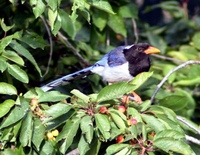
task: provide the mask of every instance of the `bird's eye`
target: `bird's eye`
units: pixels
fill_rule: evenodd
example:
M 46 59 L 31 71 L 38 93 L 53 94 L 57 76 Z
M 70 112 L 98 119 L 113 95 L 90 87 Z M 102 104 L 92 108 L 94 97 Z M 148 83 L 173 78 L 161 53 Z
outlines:
M 143 48 L 142 47 L 138 47 L 138 51 L 141 52 L 143 51 Z

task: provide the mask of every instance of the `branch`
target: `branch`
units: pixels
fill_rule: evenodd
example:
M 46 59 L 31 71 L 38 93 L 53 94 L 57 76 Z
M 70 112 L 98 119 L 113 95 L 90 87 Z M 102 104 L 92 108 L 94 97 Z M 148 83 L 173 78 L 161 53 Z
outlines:
M 91 65 L 89 63 L 89 62 L 84 59 L 80 54 L 78 50 L 77 51 L 75 47 L 74 49 L 74 47 L 68 40 L 61 32 L 58 32 L 58 36 L 64 40 L 67 45 L 74 53 L 80 60 L 81 62 L 87 66 Z
M 135 39 L 135 43 L 137 43 L 139 39 L 137 30 L 137 26 L 136 22 L 134 18 L 132 18 L 132 21 L 134 33 Z
M 188 135 L 185 135 L 187 141 L 189 141 L 195 144 L 200 145 L 200 140 L 197 139 Z
M 180 116 L 175 117 L 178 119 L 176 120 L 178 120 L 186 125 L 190 128 L 195 131 L 200 135 L 200 129 L 196 127 L 189 122 L 187 120 Z
M 191 60 L 189 61 L 188 61 L 176 67 L 167 74 L 159 84 L 158 84 L 156 89 L 153 94 L 151 98 L 151 103 L 153 103 L 155 97 L 158 91 L 162 86 L 168 79 L 171 74 L 182 68 L 183 68 L 188 65 L 193 64 L 200 64 L 200 61 L 197 61 Z
M 160 59 L 172 61 L 176 63 L 184 63 L 185 61 L 180 60 L 169 57 L 155 54 L 152 54 L 152 56 L 153 56 Z
M 53 44 L 50 30 L 47 23 L 43 17 L 43 16 L 40 15 L 40 17 L 42 20 L 44 24 L 47 31 L 48 37 L 49 37 L 50 49 L 48 62 L 46 71 L 43 76 L 44 78 L 46 76 L 49 71 L 50 65 L 52 59 L 53 49 Z

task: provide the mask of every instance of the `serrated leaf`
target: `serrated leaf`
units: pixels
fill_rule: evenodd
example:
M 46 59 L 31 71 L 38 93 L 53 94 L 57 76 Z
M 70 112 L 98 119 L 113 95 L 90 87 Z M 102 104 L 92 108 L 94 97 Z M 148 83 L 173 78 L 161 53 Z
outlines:
M 129 83 L 132 84 L 135 86 L 133 90 L 136 90 L 138 88 L 146 81 L 152 76 L 153 72 L 143 72 L 139 74 Z
M 3 73 L 7 68 L 7 64 L 6 59 L 1 56 L 0 57 L 0 71 Z
M 128 82 L 120 82 L 122 83 L 117 83 L 104 87 L 99 93 L 97 98 L 97 102 L 102 102 L 108 100 L 110 100 L 121 97 L 122 96 L 126 93 L 130 92 L 131 91 L 135 88 L 135 86 L 127 83 Z
M 33 130 L 32 141 L 35 147 L 36 147 L 38 151 L 40 150 L 40 146 L 42 142 L 45 137 L 44 134 L 45 136 L 45 127 L 43 123 L 38 118 L 34 118 L 33 126 Z
M 109 112 L 111 117 L 113 121 L 117 126 L 117 127 L 123 131 L 125 130 L 126 126 L 125 122 L 124 121 L 120 116 L 115 113 L 110 111 L 111 112 Z
M 3 103 L 0 103 L 0 118 L 4 116 L 4 115 L 8 113 L 15 103 L 15 101 L 10 99 L 5 100 Z
M 184 133 L 180 132 L 176 130 L 170 129 L 172 130 L 168 129 L 170 130 L 164 130 L 157 133 L 156 134 L 154 137 L 154 140 L 161 138 L 170 137 L 178 140 L 183 139 L 185 139 L 185 137 Z
M 12 26 L 6 26 L 5 22 L 4 24 L 4 19 L 2 19 L 0 20 L 1 22 L 1 28 L 2 28 L 4 32 L 6 32 L 13 28 L 14 27 L 14 23 Z
M 100 131 L 104 137 L 105 139 L 109 139 L 110 137 L 110 130 L 111 128 L 109 120 L 107 115 L 101 114 L 96 114 L 94 116 L 95 118 L 95 122 L 97 126 L 97 127 Z
M 28 112 L 24 119 L 22 123 L 21 130 L 19 138 L 20 142 L 21 143 L 23 147 L 28 146 L 30 147 L 31 145 L 32 133 L 33 127 L 32 116 L 32 112 Z
M 17 89 L 12 85 L 4 82 L 0 82 L 0 94 L 16 95 L 17 95 Z
M 165 125 L 158 119 L 155 117 L 150 115 L 144 114 L 141 115 L 142 118 L 146 123 L 148 125 L 156 132 L 158 132 L 166 129 Z
M 68 112 L 71 108 L 71 106 L 67 104 L 60 103 L 56 103 L 58 104 L 55 104 L 51 106 L 50 107 L 50 108 L 45 111 L 45 114 L 50 117 L 52 118 L 50 119 L 54 119 Z
M 35 18 L 37 18 L 45 11 L 46 7 L 46 6 L 42 0 L 31 0 L 30 3 L 32 6 L 33 12 L 35 16 Z
M 70 93 L 71 93 L 82 100 L 86 103 L 88 103 L 90 98 L 89 97 L 78 90 L 77 89 L 73 89 Z
M 84 136 L 82 135 L 78 144 L 78 151 L 80 154 L 81 155 L 85 155 L 86 152 L 90 149 L 89 145 L 86 140 Z
M 26 33 L 23 37 L 22 36 L 19 40 L 25 43 L 29 46 L 33 48 L 34 49 L 39 48 L 44 49 L 45 46 L 47 46 L 47 44 L 43 38 L 41 38 L 43 37 L 39 35 L 34 32 L 32 32 L 26 31 Z
M 187 104 L 188 103 L 187 98 L 186 96 L 178 95 L 170 95 L 172 96 L 168 96 L 160 100 L 159 101 L 159 105 L 169 108 L 175 111 L 177 111 L 185 107 Z
M 49 8 L 48 9 L 48 17 L 50 25 L 52 32 L 54 29 L 54 24 L 56 20 L 58 14 L 57 10 L 53 10 Z
M 74 38 L 76 34 L 76 28 L 75 24 L 69 16 L 69 15 L 66 11 L 60 10 L 59 13 L 61 20 L 61 25 L 63 30 L 74 40 Z
M 109 2 L 105 1 L 93 1 L 91 4 L 91 6 L 95 7 L 99 9 L 107 12 L 111 14 L 115 14 L 113 11 L 112 7 Z
M 39 96 L 38 101 L 39 102 L 55 102 L 67 99 L 69 96 L 64 94 L 59 93 L 61 92 L 55 91 L 49 91 L 51 92 L 47 92 L 41 93 L 43 94 Z
M 124 18 L 133 18 L 137 19 L 138 17 L 138 9 L 137 5 L 133 4 L 135 3 L 130 3 L 130 4 L 122 6 L 119 8 L 119 14 Z
M 127 32 L 126 28 L 124 24 L 124 22 L 121 16 L 115 15 L 110 15 L 108 21 L 107 25 L 108 23 L 108 25 L 115 33 L 120 34 L 124 37 L 127 37 Z
M 29 81 L 29 79 L 27 73 L 23 70 L 17 65 L 9 65 L 8 63 L 8 70 L 9 74 L 10 74 L 15 78 L 20 81 L 24 83 L 28 83 Z
M 128 116 L 132 116 L 130 117 L 133 118 L 137 120 L 139 122 L 141 122 L 142 121 L 141 116 L 138 111 L 134 108 L 132 107 L 128 107 L 126 111 Z
M 98 27 L 101 32 L 105 27 L 107 22 L 108 14 L 107 13 L 100 10 L 95 10 L 92 16 L 93 24 L 97 27 Z
M 184 141 L 175 139 L 170 137 L 171 138 L 167 137 L 168 138 L 161 137 L 163 138 L 156 139 L 153 144 L 160 149 L 168 153 L 170 152 L 168 151 L 174 151 L 172 152 L 180 153 L 184 155 L 195 155 L 195 154 L 188 144 L 187 145 Z
M 22 66 L 24 66 L 24 62 L 22 58 L 15 52 L 10 50 L 7 50 L 2 53 L 2 57 L 3 57 L 18 64 Z
M 194 43 L 194 47 L 198 49 L 199 51 L 200 49 L 200 33 L 198 32 L 196 33 L 195 33 L 192 39 L 193 43 Z
M 129 144 L 112 144 L 114 145 L 110 145 L 106 150 L 106 155 L 112 155 L 120 151 L 121 150 L 130 146 Z
M 8 116 L 3 122 L 0 127 L 0 129 L 4 128 L 10 125 L 12 125 L 22 119 L 26 114 L 29 108 L 29 102 L 28 102 L 25 100 L 23 100 L 23 104 L 20 105 L 22 106 L 15 106 Z
M 77 131 L 79 127 L 80 121 L 80 119 L 75 118 L 77 119 L 67 120 L 65 125 L 62 130 L 56 139 L 56 141 L 60 141 L 61 139 L 65 139 L 64 140 L 61 145 L 60 148 L 60 152 L 64 154 L 65 154 L 67 150 L 71 145 L 73 141 L 74 136 L 77 134 Z
M 88 115 L 85 115 L 81 120 L 80 127 L 81 129 L 83 134 L 89 132 L 90 131 L 90 127 L 92 124 L 92 119 L 91 121 L 92 117 Z
M 11 40 L 13 41 L 9 44 L 9 46 L 19 53 L 21 55 L 22 55 L 27 59 L 33 64 L 40 75 L 41 77 L 41 71 L 35 60 L 28 50 L 21 45 L 17 42 L 15 40 Z
M 0 47 L 2 50 L 6 48 L 10 43 L 12 41 L 13 37 L 11 34 L 10 36 L 8 36 L 4 38 L 3 37 L 0 41 Z M 1 52 L 0 51 L 0 53 L 1 53 Z

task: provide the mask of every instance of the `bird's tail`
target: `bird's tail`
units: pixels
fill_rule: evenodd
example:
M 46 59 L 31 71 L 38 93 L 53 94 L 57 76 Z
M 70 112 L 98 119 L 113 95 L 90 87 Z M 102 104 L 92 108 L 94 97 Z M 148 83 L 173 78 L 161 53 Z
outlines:
M 45 91 L 45 92 L 50 90 L 56 87 L 61 85 L 65 85 L 69 83 L 71 81 L 77 78 L 80 78 L 87 75 L 91 74 L 91 72 L 92 66 L 87 68 L 86 68 L 79 71 L 75 72 L 71 74 L 69 74 L 65 76 L 51 82 L 41 87 L 42 90 Z

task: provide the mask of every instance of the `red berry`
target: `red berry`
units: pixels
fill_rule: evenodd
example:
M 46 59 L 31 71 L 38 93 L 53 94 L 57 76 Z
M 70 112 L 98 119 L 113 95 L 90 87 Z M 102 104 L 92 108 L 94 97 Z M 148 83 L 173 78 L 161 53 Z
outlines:
M 118 110 L 123 113 L 125 113 L 126 109 L 124 106 L 118 106 Z
M 138 123 L 136 119 L 132 118 L 128 120 L 127 121 L 128 125 L 131 125 L 129 126 L 134 125 Z
M 120 143 L 124 142 L 124 137 L 121 135 L 119 135 L 116 139 L 116 143 Z
M 108 113 L 108 111 L 107 107 L 103 106 L 99 108 L 99 113 Z

